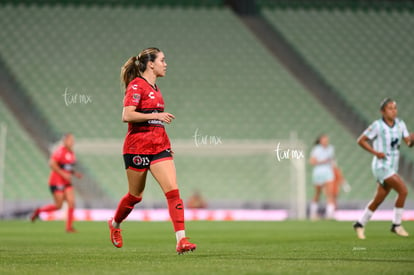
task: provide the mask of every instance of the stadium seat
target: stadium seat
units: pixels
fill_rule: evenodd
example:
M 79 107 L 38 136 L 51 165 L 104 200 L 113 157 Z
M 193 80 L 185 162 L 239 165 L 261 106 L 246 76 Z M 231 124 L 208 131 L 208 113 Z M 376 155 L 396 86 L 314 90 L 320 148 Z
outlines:
M 120 121 L 123 93 L 119 80 L 120 67 L 130 57 L 146 47 L 157 46 L 167 54 L 168 76 L 158 82 L 166 102 L 166 110 L 178 118 L 166 128 L 172 140 L 187 140 L 191 146 L 197 128 L 203 135 L 220 137 L 224 145 L 230 140 L 288 140 L 292 131 L 306 144 L 306 159 L 315 138 L 322 133 L 327 133 L 336 147 L 338 161 L 354 190 L 340 197 L 344 202 L 365 201 L 372 192 L 372 177 L 369 171 L 370 157 L 356 146 L 354 138 L 270 54 L 246 28 L 226 5 L 184 7 L 172 5 L 151 5 L 133 6 L 111 5 L 0 5 L 0 23 L 6 27 L 0 33 L 0 55 L 33 101 L 34 105 L 48 118 L 56 132 L 73 132 L 78 140 L 118 140 L 121 144 L 127 127 Z M 360 92 L 375 93 L 362 83 L 359 67 L 349 60 L 352 55 L 355 62 L 363 62 L 364 58 L 357 53 L 363 49 L 341 40 L 342 35 L 350 35 L 349 41 L 365 42 L 366 35 L 345 24 L 350 19 L 368 27 L 370 33 L 386 14 L 373 12 L 367 20 L 356 12 L 348 11 L 292 7 L 284 3 L 282 7 L 264 8 L 263 13 L 324 76 L 336 86 L 366 117 L 373 117 L 372 100 L 361 101 Z M 271 150 L 267 155 L 235 156 L 231 155 L 211 156 L 196 156 L 177 153 L 175 158 L 178 176 L 183 196 L 188 196 L 197 188 L 211 201 L 259 201 L 286 202 L 289 189 L 289 169 L 286 163 L 277 163 Z M 96 154 L 78 151 L 79 159 L 102 187 L 116 201 L 126 192 L 126 185 L 121 152 Z M 147 188 L 145 201 L 151 206 L 164 199 L 154 180 L 150 179 Z M 400 91 L 405 90 L 410 81 L 392 81 Z M 313 190 L 310 181 L 311 166 L 307 165 L 308 198 Z M 370 36 L 377 43 L 383 43 L 376 33 Z M 81 96 L 91 98 L 91 102 L 80 102 Z M 404 104 L 408 104 L 400 94 L 396 98 Z M 367 82 L 374 86 L 375 74 Z M 401 106 L 402 114 L 404 109 L 409 110 L 411 106 Z M 387 21 L 380 28 L 389 28 Z M 381 74 L 381 79 L 388 75 L 387 71 Z M 409 69 L 412 65 L 407 63 L 404 68 Z M 43 171 L 43 178 L 47 172 L 47 166 Z M 335 36 L 336 32 L 342 33 L 340 37 Z M 17 162 L 9 161 L 11 167 Z

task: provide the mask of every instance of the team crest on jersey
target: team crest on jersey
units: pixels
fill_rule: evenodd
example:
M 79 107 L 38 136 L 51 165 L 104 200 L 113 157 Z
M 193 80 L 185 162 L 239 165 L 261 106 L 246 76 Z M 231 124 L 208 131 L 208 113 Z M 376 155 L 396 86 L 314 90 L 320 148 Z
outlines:
M 72 159 L 72 155 L 70 153 L 66 153 L 65 156 L 66 161 L 71 161 Z
M 140 100 L 140 96 L 141 98 L 140 94 L 136 93 L 134 93 L 133 96 L 133 101 L 134 103 L 138 103 Z
M 143 160 L 142 159 L 139 155 L 135 155 L 137 156 L 134 156 L 132 160 L 134 164 L 138 166 L 142 164 Z

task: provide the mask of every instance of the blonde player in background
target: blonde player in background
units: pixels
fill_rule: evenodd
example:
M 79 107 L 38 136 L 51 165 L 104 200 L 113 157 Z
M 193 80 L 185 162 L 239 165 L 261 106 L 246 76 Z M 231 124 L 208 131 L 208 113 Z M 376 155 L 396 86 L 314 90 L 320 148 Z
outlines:
M 64 201 L 66 201 L 68 206 L 66 225 L 66 232 L 73 233 L 77 231 L 73 227 L 75 204 L 75 196 L 72 184 L 72 177 L 82 178 L 82 174 L 74 170 L 74 167 L 76 163 L 76 157 L 73 149 L 75 141 L 73 134 L 68 133 L 63 136 L 62 143 L 52 154 L 49 161 L 49 165 L 51 169 L 49 180 L 49 187 L 55 202 L 36 209 L 31 216 L 31 221 L 34 222 L 42 212 L 52 212 L 61 209 Z
M 359 239 L 365 239 L 364 227 L 370 219 L 375 211 L 384 200 L 393 188 L 398 194 L 395 202 L 394 215 L 392 221 L 391 231 L 400 236 L 406 237 L 409 235 L 401 225 L 404 206 L 408 191 L 404 182 L 398 174 L 399 150 L 402 139 L 410 147 L 412 147 L 414 140 L 413 134 L 410 135 L 404 122 L 397 118 L 397 103 L 388 97 L 381 102 L 380 107 L 382 118 L 375 121 L 366 129 L 358 139 L 358 144 L 364 149 L 374 155 L 372 163 L 372 170 L 377 182 L 377 188 L 376 193 L 373 199 L 367 206 L 359 220 L 353 226 Z M 369 140 L 374 141 L 371 147 Z

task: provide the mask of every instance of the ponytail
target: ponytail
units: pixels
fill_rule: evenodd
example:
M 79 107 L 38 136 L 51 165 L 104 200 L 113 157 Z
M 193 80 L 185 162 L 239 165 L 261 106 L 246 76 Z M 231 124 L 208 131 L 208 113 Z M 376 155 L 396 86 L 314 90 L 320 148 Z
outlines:
M 134 56 L 130 58 L 129 58 L 123 66 L 122 66 L 120 75 L 121 81 L 124 84 L 125 88 L 126 88 L 131 81 L 137 77 L 140 76 L 139 66 L 137 64 L 137 58 L 138 57 Z
M 140 52 L 138 56 L 134 56 L 128 59 L 126 63 L 122 66 L 121 71 L 120 77 L 122 82 L 126 88 L 131 81 L 137 77 L 141 76 L 141 75 L 147 68 L 147 63 L 150 61 L 154 62 L 156 58 L 158 53 L 161 52 L 158 48 L 153 47 L 151 48 L 147 48 Z

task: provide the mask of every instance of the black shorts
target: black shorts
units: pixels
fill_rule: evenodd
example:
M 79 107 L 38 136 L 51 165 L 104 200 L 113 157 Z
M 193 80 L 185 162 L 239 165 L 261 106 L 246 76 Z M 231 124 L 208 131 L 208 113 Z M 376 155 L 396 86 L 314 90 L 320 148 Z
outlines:
M 63 192 L 68 188 L 72 188 L 72 184 L 66 184 L 64 185 L 53 185 L 49 186 L 50 190 L 51 193 L 53 194 L 57 192 Z
M 129 168 L 138 171 L 145 171 L 149 169 L 150 165 L 158 162 L 161 161 L 169 159 L 173 159 L 171 152 L 171 149 L 167 149 L 157 154 L 124 154 L 123 157 L 124 157 L 125 169 Z

